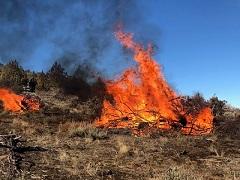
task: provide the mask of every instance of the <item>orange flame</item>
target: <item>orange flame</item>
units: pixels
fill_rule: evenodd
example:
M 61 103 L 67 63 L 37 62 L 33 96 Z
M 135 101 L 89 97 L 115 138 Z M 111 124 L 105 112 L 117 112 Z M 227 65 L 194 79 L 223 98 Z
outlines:
M 10 111 L 17 112 L 22 111 L 21 106 L 21 102 L 23 99 L 23 97 L 19 95 L 16 94 L 10 90 L 6 89 L 0 89 L 0 100 L 3 101 L 3 105 L 5 110 Z
M 115 128 L 129 127 L 135 129 L 142 122 L 147 122 L 153 126 L 156 126 L 161 129 L 171 129 L 171 123 L 179 122 L 179 115 L 184 116 L 185 112 L 182 111 L 182 105 L 178 96 L 168 84 L 164 77 L 160 66 L 152 57 L 153 48 L 149 44 L 147 50 L 140 44 L 133 41 L 133 35 L 129 33 L 125 33 L 121 30 L 118 30 L 115 34 L 115 36 L 125 48 L 132 50 L 134 54 L 134 59 L 137 63 L 137 67 L 128 69 L 116 80 L 108 81 L 106 82 L 107 92 L 113 96 L 114 102 L 112 103 L 106 100 L 104 102 L 103 112 L 101 117 L 96 121 L 96 125 L 99 126 Z M 192 134 L 209 133 L 212 128 L 212 122 L 213 116 L 210 108 L 207 107 L 199 113 L 197 117 L 193 117 L 190 115 L 185 115 L 186 120 L 187 122 L 185 127 L 182 127 L 182 132 L 186 134 Z
M 3 103 L 4 110 L 14 112 L 23 112 L 23 110 L 35 111 L 40 109 L 40 105 L 39 101 L 34 99 L 29 96 L 25 95 L 18 95 L 14 93 L 14 92 L 8 89 L 2 88 L 0 88 L 0 101 L 4 102 Z
M 190 116 L 187 117 L 188 123 L 182 130 L 184 134 L 190 134 L 194 135 L 203 134 L 208 134 L 212 131 L 213 125 L 213 117 L 212 110 L 208 107 L 206 107 L 202 109 L 197 116 L 197 117 L 194 118 Z

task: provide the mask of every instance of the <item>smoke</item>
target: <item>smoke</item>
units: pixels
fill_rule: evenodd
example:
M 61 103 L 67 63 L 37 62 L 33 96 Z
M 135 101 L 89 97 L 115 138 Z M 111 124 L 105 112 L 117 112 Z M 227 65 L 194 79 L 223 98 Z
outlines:
M 66 0 L 50 0 L 46 1 L 40 0 L 10 0 L 6 1 L 0 1 L 0 21 L 1 25 L 0 30 L 0 63 L 9 61 L 11 59 L 16 59 L 26 68 L 39 71 L 48 69 L 54 61 L 58 60 L 69 72 L 76 67 L 76 65 L 84 63 L 93 66 L 105 67 L 110 61 L 113 65 L 116 58 L 120 59 L 121 53 L 116 47 L 113 32 L 117 22 L 122 22 L 126 28 L 137 32 L 141 32 L 141 37 L 148 39 L 153 39 L 148 31 L 152 27 L 146 24 L 145 17 L 142 15 L 143 1 L 131 0 Z M 153 31 L 158 31 L 155 27 Z M 142 34 L 143 29 L 146 29 Z

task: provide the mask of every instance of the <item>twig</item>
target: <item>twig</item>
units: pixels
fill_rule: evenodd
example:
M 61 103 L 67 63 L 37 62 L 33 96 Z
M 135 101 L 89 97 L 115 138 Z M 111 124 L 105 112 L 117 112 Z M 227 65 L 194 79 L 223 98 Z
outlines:
M 35 151 L 47 151 L 47 149 L 40 147 L 34 146 L 36 147 L 26 146 L 22 146 L 21 142 L 26 142 L 22 140 L 21 141 L 21 136 L 17 136 L 13 134 L 9 134 L 11 135 L 0 135 L 0 148 L 4 148 L 8 149 L 9 154 L 8 157 L 9 165 L 9 169 L 10 173 L 9 174 L 9 178 L 11 179 L 15 177 L 20 173 L 22 172 L 21 168 L 20 164 L 21 165 L 23 159 L 24 158 L 20 155 L 26 152 Z M 32 164 L 34 164 L 33 162 Z

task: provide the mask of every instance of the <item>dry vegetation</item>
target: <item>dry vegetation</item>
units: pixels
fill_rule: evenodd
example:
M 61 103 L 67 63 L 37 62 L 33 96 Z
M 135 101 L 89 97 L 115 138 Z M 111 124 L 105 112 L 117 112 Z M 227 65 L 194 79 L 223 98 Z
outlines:
M 25 147 L 41 147 L 47 149 L 47 151 L 29 151 L 21 154 L 18 172 L 11 174 L 9 167 L 9 150 L 5 148 L 0 147 L 0 179 L 95 179 L 138 179 L 159 180 L 164 179 L 168 180 L 197 179 L 240 179 L 240 115 L 239 110 L 229 107 L 221 101 L 214 97 L 209 102 L 214 109 L 215 117 L 215 128 L 212 134 L 205 136 L 185 136 L 175 131 L 164 132 L 157 130 L 151 132 L 140 137 L 134 135 L 127 129 L 97 129 L 91 121 L 99 115 L 101 107 L 101 100 L 94 92 L 97 84 L 89 86 L 92 93 L 87 99 L 83 99 L 83 94 L 79 94 L 67 93 L 61 90 L 58 85 L 54 84 L 53 87 L 47 85 L 43 85 L 47 90 L 40 89 L 35 93 L 45 102 L 45 108 L 38 112 L 19 115 L 2 111 L 0 104 L 0 134 L 15 134 L 21 137 L 27 141 L 21 143 Z M 49 77 L 45 74 L 41 74 L 42 77 Z
M 185 136 L 177 132 L 166 132 L 156 131 L 141 137 L 137 137 L 133 135 L 126 129 L 119 130 L 109 129 L 97 129 L 89 122 L 73 118 L 78 116 L 65 113 L 63 103 L 58 108 L 63 108 L 61 114 L 56 114 L 46 115 L 42 112 L 36 113 L 28 113 L 20 116 L 2 112 L 0 119 L 1 124 L 0 129 L 1 134 L 9 134 L 10 132 L 21 136 L 28 141 L 23 143 L 29 146 L 37 146 L 46 148 L 48 151 L 40 152 L 28 152 L 24 154 L 20 165 L 21 173 L 17 175 L 18 179 L 99 179 L 147 179 L 151 180 L 164 179 L 240 179 L 240 145 L 239 140 L 240 134 L 239 127 L 239 119 L 227 119 L 218 126 L 213 133 L 207 136 Z M 8 156 L 6 149 L 0 147 L 1 167 L 0 175 L 3 180 L 9 176 Z M 79 111 L 79 116 L 83 113 Z

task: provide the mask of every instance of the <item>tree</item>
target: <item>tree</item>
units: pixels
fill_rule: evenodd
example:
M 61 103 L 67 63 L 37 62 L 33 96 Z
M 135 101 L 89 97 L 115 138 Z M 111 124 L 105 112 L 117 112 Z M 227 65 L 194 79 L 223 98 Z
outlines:
M 1 86 L 9 87 L 15 90 L 20 90 L 21 88 L 21 83 L 22 79 L 25 75 L 25 73 L 23 69 L 16 60 L 13 60 L 6 64 L 7 65 L 2 66 L 0 76 L 0 82 Z
M 64 81 L 67 76 L 67 73 L 65 72 L 63 67 L 57 62 L 55 62 L 47 73 L 47 75 L 49 79 L 51 85 L 49 86 L 57 87 L 55 86 L 60 86 L 60 84 Z
M 214 96 L 211 98 L 210 97 L 209 103 L 212 109 L 213 114 L 215 117 L 222 116 L 223 116 L 225 112 L 226 104 L 227 102 L 224 100 L 219 100 L 218 97 Z
M 42 71 L 42 72 L 37 74 L 36 78 L 38 86 L 37 85 L 37 89 L 42 90 L 47 90 L 49 87 L 48 79 L 46 74 Z

